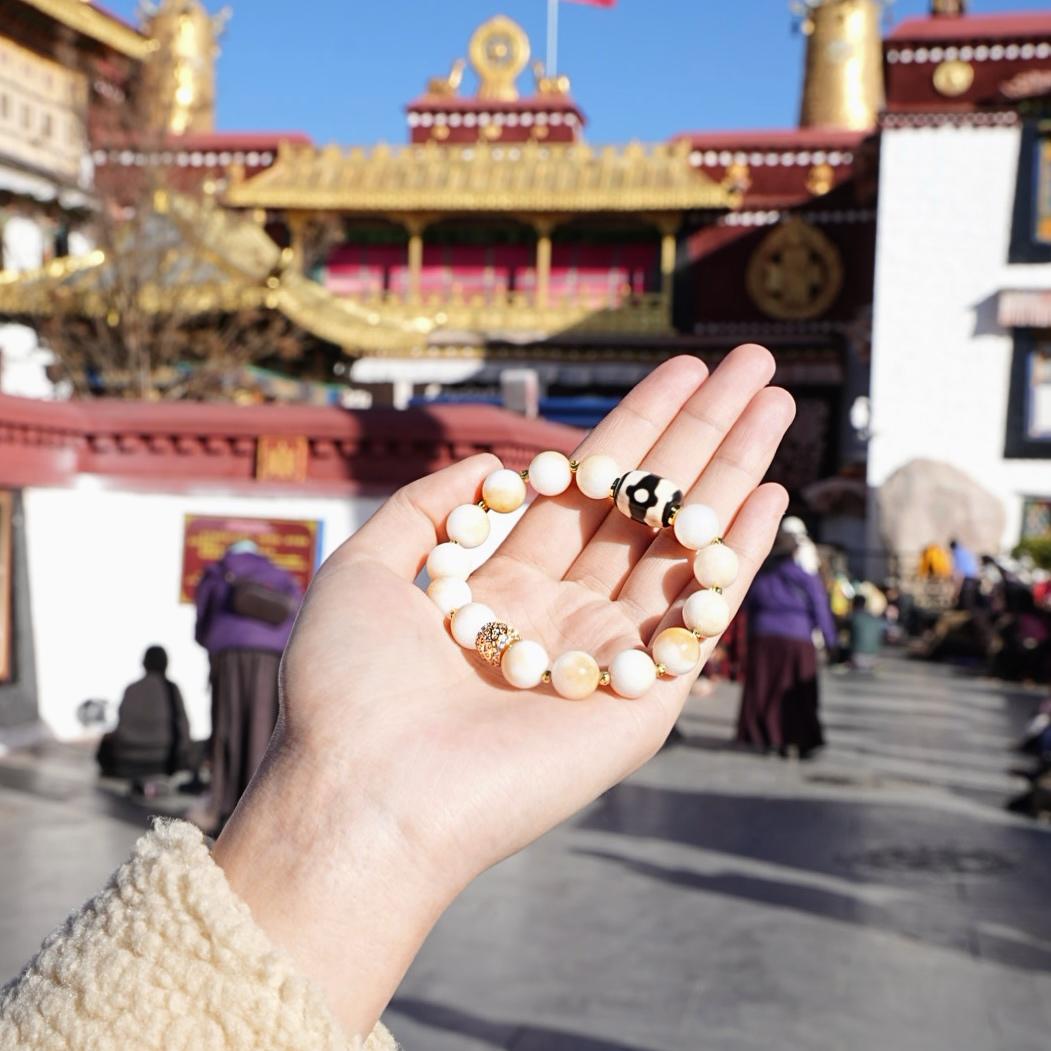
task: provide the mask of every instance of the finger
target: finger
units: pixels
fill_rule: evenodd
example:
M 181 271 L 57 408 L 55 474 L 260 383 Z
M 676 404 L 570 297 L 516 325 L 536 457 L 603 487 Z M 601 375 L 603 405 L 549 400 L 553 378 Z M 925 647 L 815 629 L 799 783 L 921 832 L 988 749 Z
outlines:
M 769 351 L 755 344 L 746 344 L 737 348 L 728 355 L 711 376 L 683 406 L 640 463 L 628 464 L 674 481 L 678 486 L 689 489 L 758 391 L 764 388 L 773 376 L 776 364 Z M 607 516 L 566 574 L 567 578 L 587 585 L 602 594 L 616 596 L 633 568 L 654 540 L 654 532 L 607 507 Z
M 444 526 L 449 513 L 457 505 L 478 501 L 482 482 L 486 476 L 500 467 L 500 460 L 492 453 L 480 453 L 418 480 L 396 491 L 355 534 L 334 553 L 330 561 L 337 564 L 358 559 L 371 559 L 384 565 L 400 576 L 410 580 L 416 577 L 434 546 L 445 539 Z
M 726 537 L 739 554 L 741 569 L 738 579 L 725 593 L 732 611 L 736 615 L 758 570 L 768 555 L 788 504 L 788 495 L 782 486 L 770 482 L 755 490 L 744 503 Z M 701 656 L 695 675 L 662 678 L 644 697 L 628 702 L 611 697 L 602 717 L 622 719 L 630 731 L 638 735 L 640 750 L 638 762 L 642 761 L 663 742 L 681 713 L 693 681 L 718 643 L 718 639 L 705 639 L 701 645 Z M 641 637 L 649 649 L 656 635 L 667 627 L 682 626 L 681 607 L 694 588 L 689 586 L 680 593 L 673 607 Z
M 788 392 L 779 388 L 766 388 L 758 393 L 733 427 L 685 498 L 685 504 L 702 503 L 714 508 L 720 523 L 732 522 L 745 501 L 765 476 L 780 443 L 795 416 L 795 402 Z M 618 596 L 638 620 L 660 616 L 677 595 L 692 579 L 693 552 L 682 547 L 671 530 L 663 530 L 634 567 Z
M 737 614 L 756 574 L 769 554 L 788 504 L 788 492 L 778 483 L 766 483 L 755 490 L 744 503 L 724 539 L 738 554 L 740 565 L 739 577 L 724 593 L 733 615 Z M 698 587 L 694 582 L 682 588 L 672 607 L 655 625 L 648 641 L 651 646 L 654 636 L 667 627 L 682 626 L 682 607 L 686 600 Z M 703 640 L 701 648 L 701 668 L 717 644 L 718 638 Z
M 680 355 L 660 365 L 636 386 L 590 433 L 572 455 L 578 460 L 593 453 L 607 453 L 626 470 L 642 459 L 683 406 L 706 381 L 708 370 L 700 359 Z M 498 550 L 493 559 L 510 558 L 534 567 L 555 579 L 560 579 L 610 511 L 608 501 L 589 500 L 572 484 L 566 494 L 553 498 L 537 498 Z

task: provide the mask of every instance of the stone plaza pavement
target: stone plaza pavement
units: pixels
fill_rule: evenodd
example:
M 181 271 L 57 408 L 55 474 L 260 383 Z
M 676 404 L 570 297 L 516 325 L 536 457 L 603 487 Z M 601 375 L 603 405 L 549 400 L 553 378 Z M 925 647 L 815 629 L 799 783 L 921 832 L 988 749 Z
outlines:
M 1040 691 L 982 681 L 958 671 L 888 659 L 874 679 L 826 674 L 824 708 L 831 747 L 810 763 L 763 758 L 728 747 L 736 690 L 721 686 L 714 697 L 692 699 L 680 726 L 688 737 L 569 823 L 478 880 L 438 924 L 385 1017 L 407 1051 L 766 1051 L 770 1049 L 1027 1051 L 1051 1047 L 1051 829 L 1004 812 L 1003 802 L 1022 788 L 1009 747 L 1041 697 Z M 36 756 L 13 752 L 0 760 L 0 981 L 14 974 L 42 937 L 122 859 L 145 821 L 145 811 L 92 785 L 83 750 L 53 747 Z

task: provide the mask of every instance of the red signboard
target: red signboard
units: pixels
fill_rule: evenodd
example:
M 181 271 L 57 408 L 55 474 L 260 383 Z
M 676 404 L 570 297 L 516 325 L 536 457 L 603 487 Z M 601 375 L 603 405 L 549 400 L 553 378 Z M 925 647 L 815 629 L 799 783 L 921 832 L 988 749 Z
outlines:
M 240 540 L 252 540 L 259 550 L 275 564 L 291 573 L 305 590 L 314 572 L 319 551 L 320 522 L 313 520 L 290 520 L 243 517 L 216 517 L 185 515 L 184 537 L 180 592 L 180 602 L 192 603 L 197 583 L 206 566 L 220 559 L 230 545 Z

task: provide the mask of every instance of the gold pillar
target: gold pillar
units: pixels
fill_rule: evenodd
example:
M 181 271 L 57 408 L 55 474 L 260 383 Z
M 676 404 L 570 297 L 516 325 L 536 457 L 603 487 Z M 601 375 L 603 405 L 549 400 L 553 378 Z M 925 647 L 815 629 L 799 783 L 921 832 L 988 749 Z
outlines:
M 538 308 L 546 308 L 549 304 L 550 275 L 552 258 L 551 223 L 537 223 L 536 268 L 536 304 Z
M 292 265 L 296 270 L 302 272 L 305 265 L 305 259 L 308 217 L 301 213 L 289 213 L 286 220 L 289 231 Z
M 675 232 L 666 228 L 662 230 L 661 247 L 661 293 L 667 302 L 671 301 L 677 255 L 677 240 Z
M 414 225 L 409 228 L 408 254 L 409 286 L 409 298 L 413 301 L 419 300 L 421 293 L 421 286 L 423 259 L 423 227 L 418 225 Z

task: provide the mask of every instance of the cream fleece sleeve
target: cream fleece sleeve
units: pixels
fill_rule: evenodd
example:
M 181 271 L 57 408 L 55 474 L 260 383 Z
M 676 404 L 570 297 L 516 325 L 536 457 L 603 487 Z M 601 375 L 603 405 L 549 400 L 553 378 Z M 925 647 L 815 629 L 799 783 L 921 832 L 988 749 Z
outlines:
M 296 971 L 289 958 L 271 945 L 213 861 L 198 829 L 183 822 L 157 822 L 103 891 L 52 933 L 21 975 L 0 992 L 0 1049 L 26 1051 L 293 1051 L 350 1051 L 363 1045 L 344 1037 L 318 991 Z M 397 1051 L 389 1032 L 378 1024 L 364 1045 L 364 1051 Z

